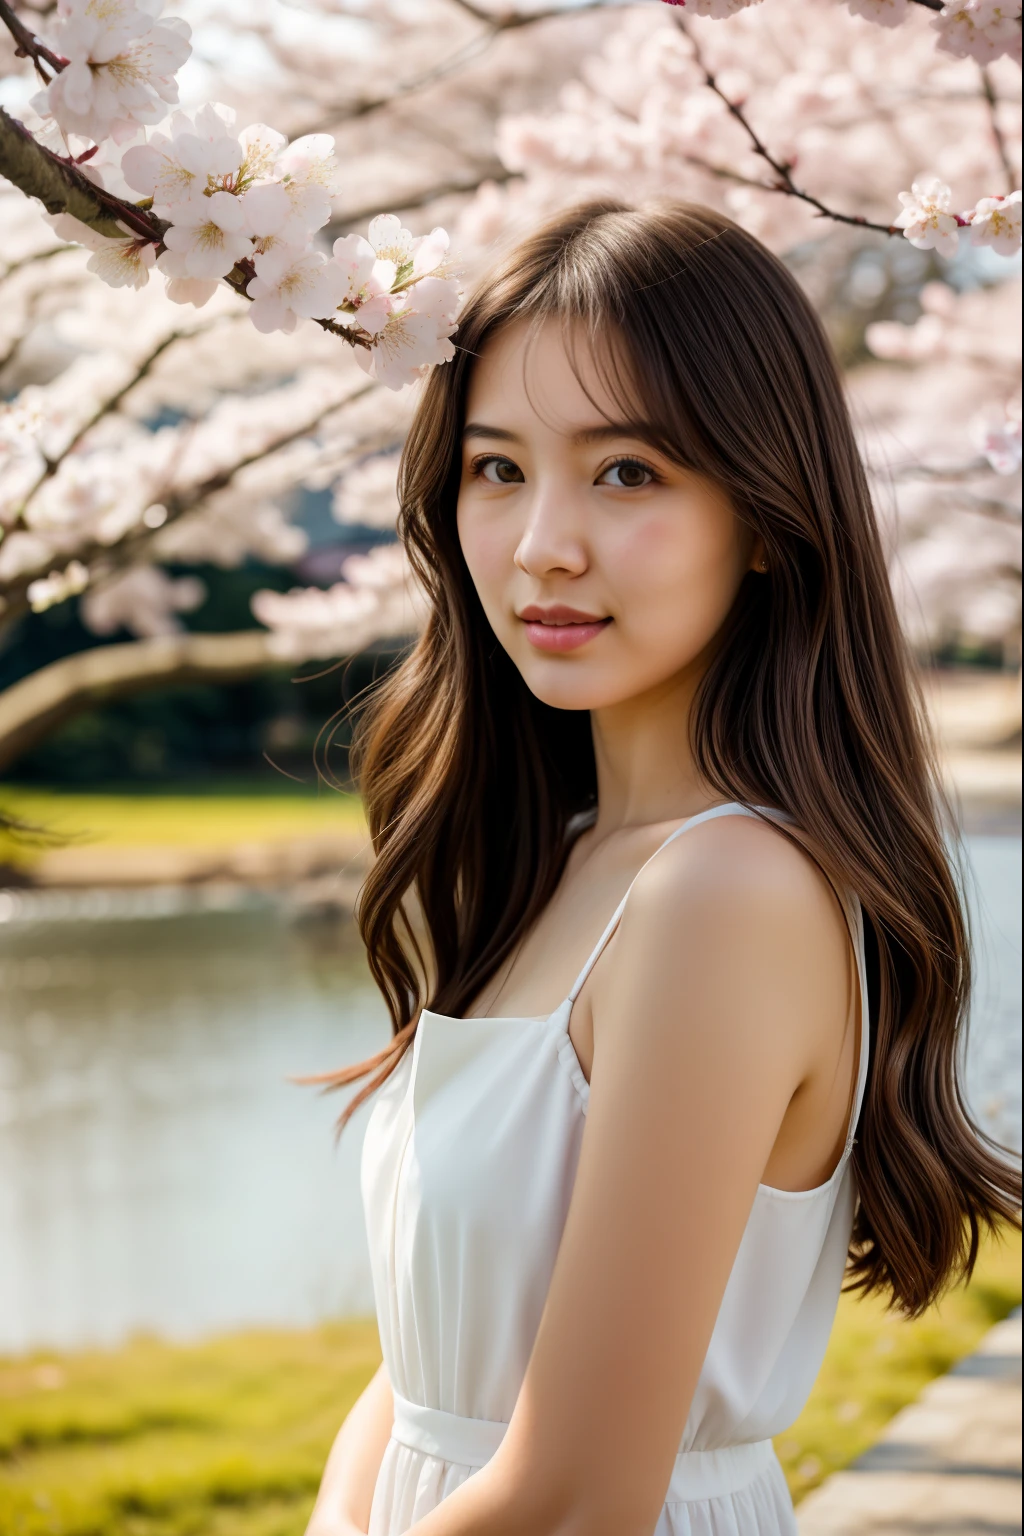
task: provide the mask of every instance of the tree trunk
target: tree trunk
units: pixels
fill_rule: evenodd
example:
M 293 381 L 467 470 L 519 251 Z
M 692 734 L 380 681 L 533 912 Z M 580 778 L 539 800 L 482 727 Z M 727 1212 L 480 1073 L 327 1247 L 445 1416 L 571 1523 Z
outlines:
M 253 675 L 282 662 L 270 650 L 271 635 L 262 629 L 219 634 L 182 633 L 93 648 L 53 662 L 0 693 L 0 772 L 62 722 L 85 709 L 108 700 L 158 686 L 198 681 L 229 682 Z

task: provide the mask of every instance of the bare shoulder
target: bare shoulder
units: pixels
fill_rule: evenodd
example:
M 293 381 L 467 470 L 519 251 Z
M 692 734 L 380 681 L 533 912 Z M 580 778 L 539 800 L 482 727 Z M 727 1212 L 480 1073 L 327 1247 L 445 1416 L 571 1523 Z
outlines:
M 718 817 L 691 829 L 659 853 L 641 873 L 630 899 L 649 916 L 652 907 L 684 908 L 696 902 L 702 906 L 723 904 L 736 916 L 759 913 L 766 906 L 783 911 L 789 918 L 821 919 L 830 924 L 843 921 L 835 893 L 820 867 L 780 826 L 759 817 L 734 815 Z
M 730 999 L 740 1012 L 745 1001 L 759 1009 L 778 1006 L 801 1034 L 798 1015 L 803 1011 L 813 1032 L 829 1018 L 840 1025 L 845 1017 L 850 985 L 850 939 L 845 917 L 831 884 L 811 857 L 778 827 L 762 819 L 724 815 L 693 828 L 659 853 L 642 872 L 633 889 L 622 923 L 619 957 L 623 978 L 635 987 L 639 975 L 663 996 L 685 996 L 691 1004 L 700 993 L 715 1012 Z

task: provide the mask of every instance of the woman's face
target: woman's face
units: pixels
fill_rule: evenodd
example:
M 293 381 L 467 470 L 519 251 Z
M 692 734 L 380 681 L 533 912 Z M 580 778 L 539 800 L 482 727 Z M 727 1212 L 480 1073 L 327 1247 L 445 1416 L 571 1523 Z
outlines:
M 576 360 L 579 378 L 565 351 L 560 322 L 549 321 L 538 331 L 518 322 L 489 342 L 473 371 L 468 397 L 458 515 L 460 545 L 488 620 L 534 695 L 555 708 L 594 710 L 622 703 L 703 667 L 745 575 L 761 558 L 761 545 L 716 484 L 675 464 L 617 422 L 621 414 L 583 347 Z

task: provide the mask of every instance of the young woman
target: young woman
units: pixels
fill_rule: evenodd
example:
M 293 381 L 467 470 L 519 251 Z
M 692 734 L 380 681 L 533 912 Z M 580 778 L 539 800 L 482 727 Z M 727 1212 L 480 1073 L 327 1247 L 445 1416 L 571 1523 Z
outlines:
M 786 269 L 741 228 L 698 206 L 639 211 L 606 203 L 577 209 L 525 242 L 467 306 L 456 361 L 431 375 L 403 458 L 401 533 L 433 607 L 422 640 L 379 692 L 363 724 L 358 760 L 377 858 L 362 895 L 360 926 L 396 1031 L 387 1051 L 330 1079 L 377 1093 L 364 1144 L 363 1183 L 384 1363 L 339 1432 L 309 1531 L 321 1536 L 776 1536 L 796 1526 L 771 1439 L 798 1415 L 821 1364 L 844 1274 L 913 1315 L 973 1265 L 980 1229 L 1017 1213 L 1020 1181 L 970 1124 L 956 1073 L 970 980 L 964 920 L 937 815 L 932 769 L 890 598 L 884 560 L 835 365 L 815 315 Z

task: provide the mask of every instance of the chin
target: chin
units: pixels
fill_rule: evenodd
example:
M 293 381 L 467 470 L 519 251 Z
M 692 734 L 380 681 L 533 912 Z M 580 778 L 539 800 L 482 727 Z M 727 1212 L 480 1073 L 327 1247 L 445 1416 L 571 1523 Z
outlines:
M 518 668 L 530 692 L 542 702 L 553 708 L 571 711 L 590 711 L 611 706 L 635 696 L 644 687 L 629 680 L 600 675 L 602 669 L 582 666 L 563 660 L 538 664 L 534 658 L 524 661 L 516 657 Z

